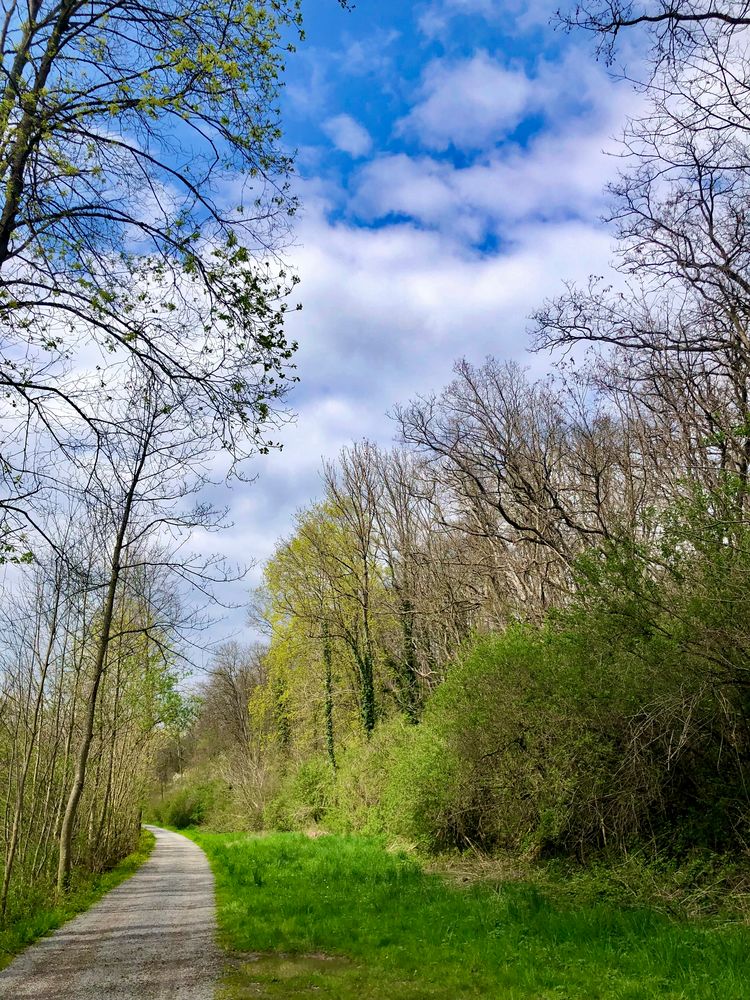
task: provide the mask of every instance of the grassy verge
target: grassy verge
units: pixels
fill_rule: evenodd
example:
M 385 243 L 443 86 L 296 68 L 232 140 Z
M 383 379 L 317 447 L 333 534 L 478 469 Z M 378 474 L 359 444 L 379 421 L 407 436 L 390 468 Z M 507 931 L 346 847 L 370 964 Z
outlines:
M 495 1000 L 744 1000 L 750 995 L 750 932 L 745 926 L 703 921 L 679 921 L 650 910 L 618 907 L 610 902 L 580 902 L 551 898 L 525 883 L 477 884 L 460 889 L 439 876 L 425 873 L 411 857 L 387 852 L 379 842 L 362 838 L 325 837 L 314 840 L 293 833 L 264 836 L 190 833 L 208 854 L 216 877 L 221 942 L 238 955 L 221 997 L 288 998 L 312 994 L 331 1000 L 445 1000 L 480 997 Z
M 493 884 L 519 882 L 534 886 L 549 898 L 581 907 L 595 903 L 609 903 L 616 907 L 648 909 L 685 920 L 709 917 L 725 923 L 750 924 L 750 856 L 724 856 L 705 851 L 675 859 L 645 851 L 594 859 L 584 865 L 572 859 L 541 859 L 500 852 L 491 857 L 472 851 L 430 859 L 427 870 L 437 872 L 455 884 L 465 886 L 477 883 Z
M 42 897 L 32 912 L 14 915 L 5 927 L 0 927 L 0 970 L 8 965 L 15 955 L 39 938 L 51 932 L 79 913 L 87 909 L 109 891 L 132 875 L 149 856 L 155 843 L 154 835 L 149 830 L 142 830 L 138 848 L 109 871 L 99 874 L 76 872 L 72 892 L 62 901 L 58 902 Z

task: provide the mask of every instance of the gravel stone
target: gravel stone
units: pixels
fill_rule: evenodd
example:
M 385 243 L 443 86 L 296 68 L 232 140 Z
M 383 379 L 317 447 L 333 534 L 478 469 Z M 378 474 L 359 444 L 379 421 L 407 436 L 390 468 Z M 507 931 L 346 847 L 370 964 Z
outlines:
M 215 940 L 216 928 L 213 876 L 203 851 L 186 837 L 150 826 L 157 842 L 150 858 L 132 877 L 106 895 L 100 902 L 21 954 L 0 975 L 0 997 L 11 1000 L 212 1000 L 224 964 Z

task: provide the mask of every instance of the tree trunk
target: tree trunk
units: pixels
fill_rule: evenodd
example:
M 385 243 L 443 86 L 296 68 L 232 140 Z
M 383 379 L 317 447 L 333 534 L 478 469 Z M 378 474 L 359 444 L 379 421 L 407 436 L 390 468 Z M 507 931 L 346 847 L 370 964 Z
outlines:
M 323 625 L 323 654 L 325 670 L 325 715 L 326 747 L 328 756 L 334 772 L 337 767 L 335 753 L 333 707 L 332 657 L 332 651 L 327 620 Z
M 87 764 L 93 736 L 98 694 L 106 664 L 113 616 L 121 572 L 121 557 L 129 524 L 136 491 L 146 460 L 150 438 L 149 432 L 145 430 L 133 476 L 125 500 L 112 555 L 109 581 L 102 614 L 101 631 L 96 652 L 92 681 L 85 709 L 83 735 L 76 760 L 74 776 L 60 830 L 57 886 L 58 894 L 64 894 L 69 888 L 72 859 L 72 837 L 79 804 L 84 786 Z

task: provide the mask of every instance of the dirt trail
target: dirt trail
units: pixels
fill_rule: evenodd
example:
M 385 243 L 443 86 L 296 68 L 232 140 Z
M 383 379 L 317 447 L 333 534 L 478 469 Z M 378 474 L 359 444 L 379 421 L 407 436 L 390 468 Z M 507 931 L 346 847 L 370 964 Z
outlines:
M 216 929 L 213 878 L 204 853 L 192 842 L 177 834 L 151 827 L 157 839 L 153 854 L 137 873 L 88 910 L 24 952 L 0 976 L 0 997 L 4 1000 L 212 1000 L 223 962 L 214 939 Z

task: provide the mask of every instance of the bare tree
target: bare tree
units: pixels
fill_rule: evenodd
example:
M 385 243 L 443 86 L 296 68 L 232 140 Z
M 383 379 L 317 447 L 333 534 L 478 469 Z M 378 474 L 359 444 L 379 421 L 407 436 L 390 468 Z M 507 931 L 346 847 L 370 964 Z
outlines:
M 585 289 L 569 287 L 563 295 L 536 313 L 537 346 L 565 348 L 580 341 L 599 345 L 604 351 L 594 364 L 594 376 L 638 398 L 672 442 L 681 439 L 685 446 L 675 467 L 708 483 L 718 475 L 738 477 L 740 502 L 744 507 L 750 459 L 748 424 L 750 380 L 750 234 L 746 212 L 750 187 L 750 66 L 744 34 L 747 27 L 747 5 L 728 3 L 719 8 L 700 3 L 682 2 L 666 5 L 609 5 L 580 13 L 585 22 L 611 34 L 633 23 L 649 21 L 661 30 L 650 76 L 643 85 L 647 103 L 646 113 L 628 123 L 623 139 L 624 165 L 619 178 L 610 188 L 617 245 L 616 267 L 625 275 L 623 287 L 612 289 L 595 280 Z M 680 59 L 664 58 L 663 39 L 681 44 Z
M 211 726 L 210 743 L 213 750 L 220 752 L 230 747 L 242 750 L 249 745 L 251 737 L 251 723 L 248 706 L 253 691 L 263 677 L 263 651 L 261 647 L 247 647 L 233 641 L 224 644 L 217 650 L 210 667 L 208 677 L 200 684 L 199 691 L 201 710 L 195 727 L 200 737 L 204 720 Z
M 490 360 L 478 370 L 464 361 L 456 365 L 456 379 L 439 396 L 420 399 L 398 411 L 403 439 L 431 458 L 452 499 L 449 520 L 459 532 L 487 543 L 490 557 L 484 568 L 501 619 L 515 616 L 519 608 L 541 614 L 571 591 L 573 563 L 585 547 L 631 529 L 643 502 L 643 469 L 636 469 L 618 415 L 604 410 L 594 396 L 581 395 L 574 386 L 529 383 L 519 367 Z
M 652 0 L 638 3 L 631 0 L 608 0 L 599 3 L 581 2 L 571 13 L 559 11 L 557 16 L 567 27 L 581 27 L 603 36 L 606 44 L 611 48 L 622 30 L 643 26 L 654 30 L 662 51 L 667 51 L 670 44 L 692 42 L 705 31 L 715 27 L 742 27 L 750 25 L 750 5 L 744 0 L 724 0 L 720 4 L 707 0 Z
M 38 555 L 33 568 L 2 595 L 1 610 L 6 639 L 0 673 L 8 700 L 6 717 L 0 720 L 0 756 L 4 805 L 0 826 L 3 838 L 2 912 L 7 915 L 11 886 L 15 900 L 48 887 L 59 857 L 57 848 L 74 767 L 87 740 L 94 766 L 86 776 L 78 812 L 85 817 L 71 839 L 71 857 L 93 870 L 112 863 L 130 850 L 138 836 L 139 812 L 155 729 L 163 714 L 174 671 L 174 632 L 185 619 L 163 572 L 145 565 L 121 575 L 112 621 L 105 668 L 100 674 L 92 728 L 87 728 L 96 651 L 102 624 L 100 528 L 79 504 L 65 522 L 59 514 L 67 558 L 52 552 L 46 560 Z

